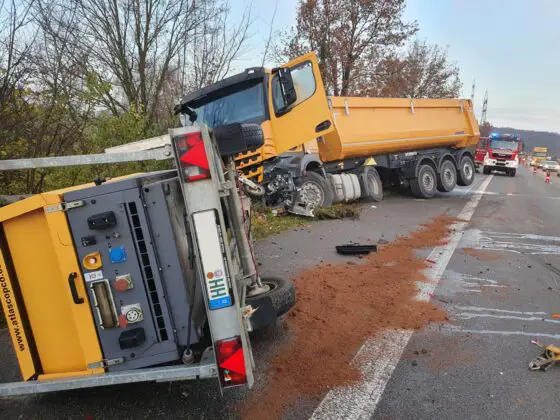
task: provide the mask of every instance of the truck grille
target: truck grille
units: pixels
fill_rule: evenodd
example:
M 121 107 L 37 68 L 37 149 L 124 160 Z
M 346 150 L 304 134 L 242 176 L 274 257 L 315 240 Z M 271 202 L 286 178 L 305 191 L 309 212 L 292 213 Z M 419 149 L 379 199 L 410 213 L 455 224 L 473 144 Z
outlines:
M 146 282 L 148 294 L 152 307 L 152 311 L 161 342 L 162 341 L 168 341 L 168 336 L 161 306 L 160 300 L 158 295 L 152 268 L 147 250 L 145 235 L 141 225 L 136 203 L 130 201 L 127 205 L 130 221 L 134 234 L 134 238 L 140 262 Z

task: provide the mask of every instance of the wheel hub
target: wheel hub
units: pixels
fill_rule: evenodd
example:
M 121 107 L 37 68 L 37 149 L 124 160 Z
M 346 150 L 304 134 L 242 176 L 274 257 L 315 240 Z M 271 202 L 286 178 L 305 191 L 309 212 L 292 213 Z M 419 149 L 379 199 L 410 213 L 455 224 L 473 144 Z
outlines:
M 255 296 L 269 292 L 271 289 L 270 285 L 264 283 L 260 286 L 256 284 L 254 286 L 250 287 L 247 288 L 247 296 L 250 297 Z
M 430 191 L 432 190 L 434 185 L 434 181 L 431 175 L 427 173 L 425 173 L 422 178 L 422 182 L 425 188 Z
M 312 182 L 306 182 L 301 188 L 300 194 L 301 200 L 305 203 L 310 205 L 314 207 L 320 207 L 324 201 L 324 197 L 323 192 L 319 185 Z
M 467 179 L 471 179 L 473 173 L 471 165 L 467 163 L 465 163 L 463 167 L 463 172 L 465 176 Z
M 445 180 L 447 184 L 451 184 L 454 180 L 454 175 L 453 171 L 449 168 L 445 168 L 443 173 L 444 179 Z

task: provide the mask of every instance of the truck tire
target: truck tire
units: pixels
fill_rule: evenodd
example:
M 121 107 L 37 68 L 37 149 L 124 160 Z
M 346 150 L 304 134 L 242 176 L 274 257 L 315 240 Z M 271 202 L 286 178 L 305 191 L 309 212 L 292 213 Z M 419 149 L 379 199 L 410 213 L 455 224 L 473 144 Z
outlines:
M 509 174 L 511 177 L 515 177 L 516 175 L 516 169 L 511 169 L 509 173 Z
M 437 178 L 437 187 L 438 191 L 443 192 L 449 192 L 453 190 L 456 186 L 457 182 L 457 169 L 454 163 L 450 160 L 445 160 L 440 167 L 440 172 Z
M 474 180 L 474 163 L 472 158 L 468 155 L 463 155 L 460 161 L 459 166 L 457 170 L 457 184 L 461 186 L 468 186 L 472 184 Z
M 245 300 L 246 304 L 258 310 L 251 316 L 251 324 L 257 329 L 263 326 L 273 324 L 277 318 L 285 314 L 295 305 L 296 299 L 295 287 L 290 280 L 276 277 L 266 277 L 261 279 L 262 284 L 270 287 L 269 291 L 264 293 L 252 296 L 247 296 Z M 272 310 L 274 316 L 267 312 L 267 310 Z M 261 308 L 260 312 L 257 308 Z
M 483 166 L 482 170 L 483 174 L 487 175 L 490 174 L 491 170 L 490 172 L 490 169 L 484 166 Z
M 412 178 L 410 181 L 410 185 L 413 195 L 419 198 L 429 198 L 433 197 L 437 189 L 437 176 L 435 171 L 430 165 L 424 164 L 419 167 L 418 178 Z
M 300 201 L 310 204 L 315 208 L 332 206 L 333 200 L 333 192 L 329 183 L 324 177 L 317 173 L 310 171 L 296 181 L 296 185 L 300 188 Z
M 378 202 L 382 201 L 383 197 L 383 187 L 381 179 L 376 169 L 372 166 L 366 166 L 360 175 L 360 181 L 362 189 L 362 197 L 365 201 L 374 202 Z

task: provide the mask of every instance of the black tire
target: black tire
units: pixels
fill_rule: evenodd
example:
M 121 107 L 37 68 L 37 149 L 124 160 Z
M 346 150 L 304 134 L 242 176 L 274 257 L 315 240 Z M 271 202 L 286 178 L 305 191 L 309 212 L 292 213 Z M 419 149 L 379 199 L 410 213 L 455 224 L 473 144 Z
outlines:
M 436 192 L 437 188 L 437 176 L 435 170 L 429 164 L 424 164 L 420 166 L 418 173 L 418 177 L 410 180 L 410 185 L 412 192 L 415 197 L 422 198 L 429 198 L 433 197 Z
M 314 208 L 325 207 L 330 207 L 333 202 L 333 192 L 329 183 L 323 176 L 315 172 L 308 172 L 296 181 L 296 185 L 301 189 L 300 194 L 300 201 L 306 201 L 308 197 L 310 197 Z M 320 195 L 320 197 L 316 197 L 316 195 Z
M 464 155 L 461 159 L 459 163 L 459 167 L 457 169 L 457 184 L 461 186 L 468 186 L 472 184 L 474 180 L 474 163 L 472 158 L 468 155 Z
M 511 177 L 515 177 L 516 175 L 516 169 L 512 169 L 509 174 Z
M 487 175 L 491 173 L 489 172 L 491 172 L 489 168 L 485 167 L 483 167 L 483 174 Z
M 286 279 L 273 277 L 261 278 L 263 285 L 267 285 L 271 287 L 268 292 L 253 296 L 247 296 L 245 300 L 247 305 L 251 305 L 256 311 L 251 317 L 251 324 L 255 330 L 264 326 L 273 324 L 281 316 L 285 314 L 295 305 L 296 299 L 295 287 L 291 281 Z
M 440 167 L 440 171 L 437 178 L 437 187 L 438 191 L 443 192 L 449 192 L 453 190 L 456 186 L 457 182 L 457 169 L 454 163 L 450 160 L 445 160 Z
M 366 166 L 363 170 L 359 177 L 362 190 L 362 197 L 364 201 L 373 202 L 378 202 L 382 201 L 383 197 L 383 187 L 381 179 L 376 169 L 372 166 Z

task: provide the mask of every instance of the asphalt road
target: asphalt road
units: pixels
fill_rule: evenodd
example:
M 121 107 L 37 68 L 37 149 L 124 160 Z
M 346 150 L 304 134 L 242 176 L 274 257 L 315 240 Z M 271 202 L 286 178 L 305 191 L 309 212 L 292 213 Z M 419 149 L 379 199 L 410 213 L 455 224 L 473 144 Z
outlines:
M 553 177 L 551 185 L 545 185 L 543 174 L 533 175 L 523 168 L 515 178 L 494 175 L 481 195 L 487 176 L 479 174 L 472 188 L 460 188 L 452 193 L 429 200 L 415 200 L 409 197 L 393 196 L 374 206 L 364 204 L 360 221 L 347 220 L 320 222 L 266 239 L 257 245 L 258 258 L 264 275 L 295 276 L 299 271 L 322 262 L 343 259 L 335 254 L 334 245 L 353 241 L 377 243 L 379 239 L 390 240 L 443 213 L 458 215 L 479 195 L 471 217 L 456 247 L 451 250 L 433 297 L 450 312 L 450 324 L 411 334 L 385 369 L 382 379 L 365 399 L 345 402 L 355 406 L 364 405 L 359 418 L 399 419 L 502 418 L 531 418 L 556 419 L 560 410 L 560 366 L 545 373 L 528 371 L 528 362 L 538 354 L 538 349 L 530 344 L 530 337 L 539 336 L 543 342 L 560 342 L 560 324 L 549 317 L 552 312 L 560 312 L 560 226 L 557 222 L 560 209 L 560 178 Z M 246 397 L 244 392 L 231 392 L 221 398 L 215 380 L 162 384 L 139 384 L 73 391 L 30 397 L 0 399 L 1 418 L 81 418 L 102 419 L 175 418 L 236 418 L 237 414 L 231 407 Z M 266 361 L 289 337 L 283 324 L 253 334 L 254 350 L 257 357 L 257 378 L 266 367 Z M 18 380 L 19 376 L 6 331 L 0 331 L 0 380 L 4 382 Z M 317 408 L 323 396 L 313 400 L 302 400 L 286 413 L 286 418 L 324 417 Z M 463 248 L 483 248 L 474 257 L 464 252 Z M 345 417 L 334 409 L 327 417 L 333 418 Z M 257 379 L 257 388 L 263 384 Z

